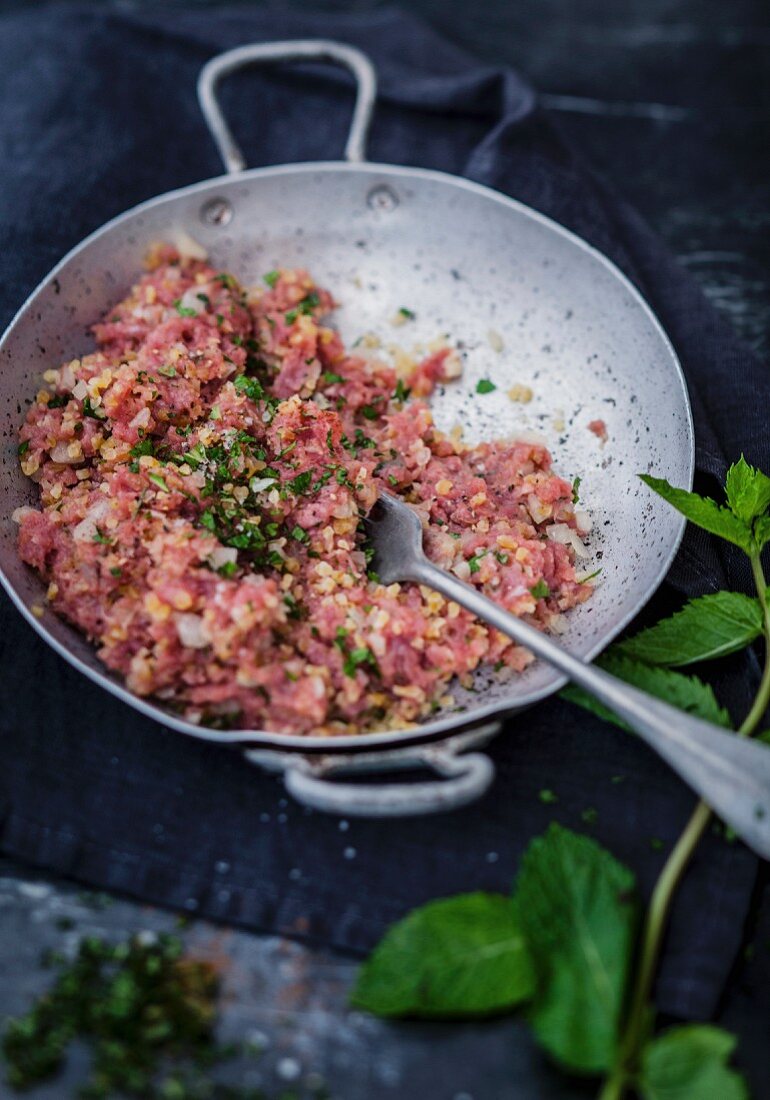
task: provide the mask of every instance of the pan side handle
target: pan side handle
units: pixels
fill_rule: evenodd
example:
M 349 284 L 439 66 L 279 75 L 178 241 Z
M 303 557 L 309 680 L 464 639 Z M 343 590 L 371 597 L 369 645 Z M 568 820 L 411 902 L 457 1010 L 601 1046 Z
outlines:
M 480 752 L 456 753 L 448 747 L 419 748 L 398 754 L 397 759 L 388 759 L 385 754 L 362 754 L 358 757 L 346 756 L 337 760 L 328 756 L 315 761 L 305 757 L 280 763 L 287 791 L 302 804 L 323 812 L 351 817 L 400 817 L 449 811 L 470 803 L 485 793 L 494 779 L 494 766 L 489 757 Z M 414 782 L 362 783 L 339 782 L 334 778 L 394 769 L 401 770 L 426 766 L 437 774 L 435 779 Z M 262 754 L 247 752 L 247 757 L 254 763 L 263 763 Z
M 360 163 L 366 161 L 366 143 L 376 98 L 377 86 L 375 70 L 368 57 L 356 48 L 332 40 L 307 39 L 246 45 L 232 49 L 216 56 L 205 65 L 199 76 L 197 89 L 199 102 L 207 125 L 229 174 L 239 173 L 246 168 L 245 159 L 222 112 L 217 95 L 218 84 L 221 79 L 245 67 L 255 64 L 269 64 L 288 61 L 326 61 L 346 67 L 354 76 L 357 88 L 355 105 L 345 150 L 345 159 L 350 162 Z

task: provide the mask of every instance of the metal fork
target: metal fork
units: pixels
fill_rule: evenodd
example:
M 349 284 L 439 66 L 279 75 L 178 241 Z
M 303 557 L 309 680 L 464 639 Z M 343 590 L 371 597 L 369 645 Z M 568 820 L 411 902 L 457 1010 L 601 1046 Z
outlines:
M 370 545 L 374 550 L 373 567 L 384 584 L 409 580 L 429 587 L 451 599 L 523 646 L 590 693 L 628 723 L 644 741 L 662 757 L 755 852 L 770 859 L 770 747 L 749 741 L 687 714 L 631 686 L 564 649 L 545 634 L 509 612 L 471 586 L 431 562 L 422 550 L 423 528 L 418 514 L 407 504 L 384 492 L 364 521 Z

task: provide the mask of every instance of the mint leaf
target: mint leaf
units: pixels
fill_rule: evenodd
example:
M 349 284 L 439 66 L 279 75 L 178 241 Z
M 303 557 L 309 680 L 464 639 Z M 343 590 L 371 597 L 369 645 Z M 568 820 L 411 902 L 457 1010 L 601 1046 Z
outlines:
M 534 988 L 534 978 L 530 957 L 510 899 L 496 894 L 476 892 L 428 903 L 392 926 L 361 970 L 352 998 L 352 1004 L 382 1016 L 458 1017 L 490 1014 L 508 1008 L 530 998 Z
M 694 524 L 738 546 L 748 554 L 753 553 L 754 545 L 751 529 L 728 508 L 719 505 L 709 498 L 671 486 L 666 480 L 640 473 L 640 478 L 652 489 Z
M 727 1065 L 737 1042 L 733 1036 L 713 1026 L 693 1024 L 673 1028 L 652 1041 L 643 1052 L 639 1089 L 644 1100 L 748 1100 L 748 1089 L 742 1076 Z
M 532 841 L 525 854 L 515 888 L 516 909 L 531 952 L 538 982 L 529 1018 L 541 1045 L 564 1066 L 580 1072 L 593 1073 L 609 1068 L 614 1056 L 638 917 L 634 875 L 593 840 L 552 823 L 545 835 Z
M 719 705 L 710 686 L 697 678 L 664 668 L 652 667 L 633 660 L 614 648 L 598 659 L 597 664 L 611 674 L 686 712 L 722 726 L 731 727 L 731 720 L 727 711 Z M 629 729 L 626 723 L 582 689 L 571 684 L 562 690 L 562 696 L 624 729 Z
M 617 644 L 614 649 L 635 660 L 651 665 L 674 667 L 716 658 L 742 649 L 762 634 L 762 611 L 758 600 L 739 593 L 723 591 L 690 600 L 681 611 L 632 637 Z
M 754 519 L 764 514 L 770 505 L 770 478 L 757 469 L 749 465 L 741 454 L 739 461 L 731 466 L 726 476 L 726 493 L 729 506 L 737 517 L 750 525 Z

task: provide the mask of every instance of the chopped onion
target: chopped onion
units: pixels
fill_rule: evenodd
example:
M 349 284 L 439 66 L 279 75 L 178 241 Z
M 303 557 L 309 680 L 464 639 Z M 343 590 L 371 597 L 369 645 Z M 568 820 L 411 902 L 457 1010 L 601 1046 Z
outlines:
M 20 524 L 27 515 L 38 512 L 38 510 L 30 506 L 20 506 L 13 511 L 11 517 L 13 522 Z
M 111 509 L 111 504 L 110 500 L 103 498 L 96 501 L 89 509 L 84 517 L 75 527 L 72 532 L 74 540 L 92 542 L 99 523 L 104 519 Z
M 276 477 L 269 477 L 261 478 L 253 477 L 249 483 L 250 490 L 255 493 L 263 491 L 270 488 L 276 484 Z
M 66 363 L 60 370 L 59 384 L 66 389 L 72 389 L 76 382 L 76 377 L 73 369 L 70 363 Z
M 218 569 L 228 564 L 237 562 L 238 549 L 224 546 L 217 546 L 209 555 L 208 560 L 213 567 Z
M 551 540 L 564 545 L 571 545 L 574 551 L 577 556 L 584 559 L 590 557 L 589 552 L 575 531 L 565 523 L 556 523 L 547 528 L 547 536 Z
M 205 308 L 205 304 L 199 295 L 204 294 L 210 289 L 208 285 L 201 285 L 195 284 L 182 295 L 179 305 L 179 309 L 192 309 L 197 313 L 203 312 Z
M 534 494 L 530 494 L 526 499 L 526 506 L 534 522 L 537 524 L 541 523 L 552 515 L 552 506 L 542 501 Z
M 79 457 L 73 458 L 69 453 L 69 443 L 65 441 L 60 441 L 50 450 L 50 457 L 53 462 L 65 465 L 75 465 L 79 464 L 83 461 L 82 452 Z
M 577 529 L 580 534 L 587 534 L 592 530 L 593 524 L 592 518 L 588 511 L 583 509 L 578 509 L 574 513 Z
M 80 378 L 72 388 L 72 395 L 78 400 L 82 400 L 87 396 L 88 392 L 87 383 Z
M 149 406 L 144 406 L 134 417 L 129 423 L 129 427 L 135 428 L 146 427 L 149 422 L 151 414 Z
M 204 637 L 202 616 L 194 613 L 177 613 L 174 617 L 179 640 L 183 646 L 194 649 L 205 648 L 208 644 L 208 640 Z
M 204 261 L 208 259 L 208 253 L 205 247 L 184 230 L 179 230 L 171 236 L 182 258 L 189 258 Z

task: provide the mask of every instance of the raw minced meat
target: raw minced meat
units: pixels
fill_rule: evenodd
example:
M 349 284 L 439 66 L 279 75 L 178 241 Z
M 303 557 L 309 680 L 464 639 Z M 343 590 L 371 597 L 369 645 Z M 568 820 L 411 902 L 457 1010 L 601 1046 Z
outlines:
M 152 696 L 195 723 L 296 733 L 343 733 L 407 727 L 452 702 L 452 680 L 464 681 L 483 662 L 510 676 L 529 664 L 530 654 L 441 595 L 413 584 L 383 586 L 370 570 L 359 521 L 384 488 L 413 504 L 423 521 L 428 556 L 542 629 L 559 630 L 563 613 L 590 596 L 591 586 L 575 579 L 575 552 L 581 547 L 571 485 L 553 472 L 546 447 L 529 441 L 489 442 L 467 447 L 437 430 L 423 396 L 459 372 L 457 352 L 441 346 L 418 363 L 401 356 L 400 371 L 370 352 L 346 351 L 338 332 L 325 321 L 336 303 L 302 270 L 271 272 L 258 290 L 245 291 L 233 276 L 159 245 L 138 285 L 93 328 L 98 350 L 48 372 L 20 432 L 22 469 L 39 484 L 40 508 L 18 509 L 20 554 L 47 580 L 49 605 L 95 641 L 100 659 L 139 695 Z

